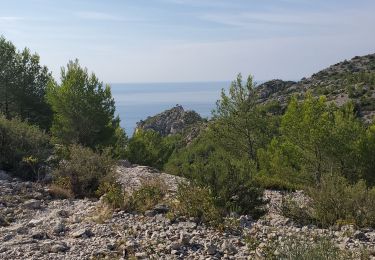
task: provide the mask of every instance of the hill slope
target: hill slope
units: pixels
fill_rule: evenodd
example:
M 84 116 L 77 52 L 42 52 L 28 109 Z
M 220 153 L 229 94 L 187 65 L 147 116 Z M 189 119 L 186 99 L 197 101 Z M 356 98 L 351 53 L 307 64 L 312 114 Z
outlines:
M 311 91 L 313 95 L 325 95 L 330 102 L 334 102 L 339 106 L 351 100 L 355 105 L 356 109 L 361 117 L 368 121 L 372 120 L 375 114 L 375 54 L 363 56 L 357 56 L 349 61 L 345 60 L 320 71 L 308 78 L 304 78 L 297 82 L 290 81 L 274 80 L 263 83 L 257 87 L 257 92 L 259 103 L 266 103 L 272 101 L 280 102 L 284 108 L 291 96 L 295 95 L 299 98 L 303 98 L 307 91 Z

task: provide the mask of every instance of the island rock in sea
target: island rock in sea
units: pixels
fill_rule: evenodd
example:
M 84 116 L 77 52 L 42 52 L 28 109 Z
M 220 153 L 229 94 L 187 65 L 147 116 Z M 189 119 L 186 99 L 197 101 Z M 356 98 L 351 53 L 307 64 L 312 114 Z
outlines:
M 134 131 L 143 130 L 153 130 L 159 133 L 163 136 L 166 136 L 181 133 L 195 125 L 201 123 L 205 121 L 197 112 L 190 110 L 185 110 L 181 105 L 177 105 L 170 109 L 156 115 L 148 118 L 137 123 L 136 130 Z

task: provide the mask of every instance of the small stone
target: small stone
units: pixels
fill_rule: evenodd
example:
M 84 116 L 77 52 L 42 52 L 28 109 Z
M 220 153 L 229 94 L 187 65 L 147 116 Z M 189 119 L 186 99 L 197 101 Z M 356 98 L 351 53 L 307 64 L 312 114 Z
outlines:
M 25 201 L 23 204 L 25 208 L 34 210 L 42 208 L 41 207 L 41 201 L 39 200 L 32 199 Z
M 221 250 L 231 255 L 233 255 L 237 253 L 238 252 L 234 245 L 232 243 L 228 241 L 224 241 L 221 247 Z
M 47 234 L 45 232 L 39 231 L 34 232 L 31 236 L 33 239 L 42 240 L 46 238 L 47 238 Z
M 145 211 L 144 215 L 145 213 L 145 216 L 149 217 L 153 217 L 158 213 L 154 210 L 149 210 Z
M 1 226 L 4 227 L 9 225 L 9 224 L 1 214 L 0 215 L 0 228 Z
M 183 232 L 180 233 L 179 243 L 183 245 L 188 245 L 190 241 L 190 236 Z
M 87 228 L 82 228 L 84 229 L 81 229 L 73 233 L 72 232 L 72 237 L 76 238 L 83 237 L 83 238 L 92 237 L 94 235 L 91 230 Z
M 59 210 L 56 212 L 56 216 L 63 218 L 68 218 L 70 214 L 69 213 L 68 211 L 64 210 Z
M 165 214 L 169 212 L 169 207 L 167 205 L 163 204 L 159 204 L 155 206 L 153 210 L 158 214 Z
M 53 229 L 53 232 L 58 235 L 59 234 L 65 231 L 66 229 L 65 225 L 63 224 L 65 223 L 59 222 L 58 222 Z
M 43 222 L 42 219 L 33 219 L 29 221 L 27 225 L 29 227 L 34 227 L 41 224 Z
M 174 243 L 172 243 L 170 247 L 172 250 L 179 250 L 181 246 L 181 244 L 176 242 Z
M 369 240 L 366 235 L 366 234 L 360 231 L 356 231 L 354 234 L 354 238 L 359 240 L 362 241 L 367 241 Z
M 215 245 L 211 244 L 210 245 L 206 245 L 206 251 L 208 255 L 215 255 L 217 252 L 217 247 Z
M 24 226 L 20 226 L 15 229 L 15 230 L 17 234 L 27 234 L 28 233 L 28 229 Z
M 50 251 L 54 253 L 63 252 L 67 251 L 69 249 L 66 245 L 62 244 L 56 244 L 52 246 Z
M 3 241 L 5 242 L 10 240 L 15 236 L 11 234 L 7 234 L 3 237 Z
M 147 253 L 145 252 L 137 252 L 136 254 L 135 252 L 135 257 L 140 258 L 147 258 Z

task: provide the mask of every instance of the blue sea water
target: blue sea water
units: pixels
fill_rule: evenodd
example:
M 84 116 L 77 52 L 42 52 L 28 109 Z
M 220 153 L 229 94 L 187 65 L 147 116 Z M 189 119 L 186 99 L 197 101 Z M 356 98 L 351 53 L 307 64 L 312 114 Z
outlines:
M 195 110 L 203 117 L 210 118 L 211 112 L 220 96 L 221 88 L 228 89 L 230 82 L 190 82 L 188 83 L 123 83 L 111 84 L 112 94 L 115 100 L 117 113 L 120 117 L 121 121 L 121 125 L 130 137 L 133 133 L 137 122 L 148 117 L 157 114 L 178 104 L 183 106 L 186 110 Z

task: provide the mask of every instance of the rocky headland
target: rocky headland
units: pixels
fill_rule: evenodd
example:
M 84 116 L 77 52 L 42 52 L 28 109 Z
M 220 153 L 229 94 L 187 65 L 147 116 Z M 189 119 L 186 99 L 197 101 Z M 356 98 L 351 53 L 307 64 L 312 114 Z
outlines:
M 148 118 L 137 123 L 136 131 L 140 129 L 145 130 L 152 130 L 159 133 L 163 136 L 182 133 L 187 130 L 206 121 L 196 112 L 191 110 L 186 110 L 180 105 L 176 105 L 176 106 L 163 112 L 156 115 Z

